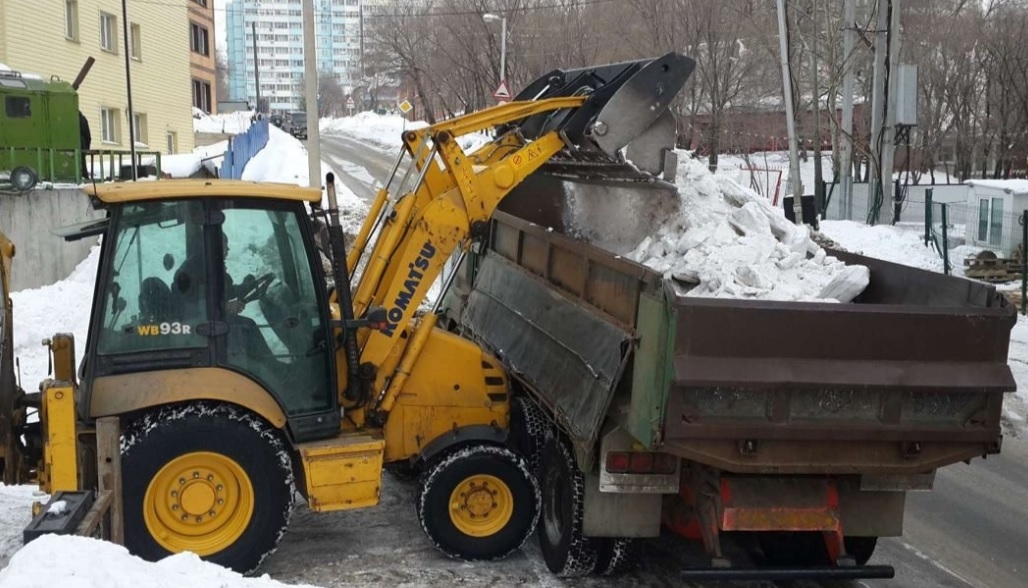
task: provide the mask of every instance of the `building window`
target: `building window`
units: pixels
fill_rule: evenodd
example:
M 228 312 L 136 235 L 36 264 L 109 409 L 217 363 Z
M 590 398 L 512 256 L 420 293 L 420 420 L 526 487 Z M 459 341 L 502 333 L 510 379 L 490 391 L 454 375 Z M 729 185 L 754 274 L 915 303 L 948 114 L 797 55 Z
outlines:
M 66 38 L 70 40 L 77 41 L 79 40 L 78 10 L 78 0 L 65 0 L 66 34 Z
M 177 136 L 175 132 L 170 132 L 170 131 L 166 133 L 167 153 L 168 155 L 172 155 L 176 153 L 177 149 Z
M 141 30 L 139 24 L 132 24 L 130 27 L 131 57 L 137 60 L 141 60 Z
M 139 113 L 134 113 L 133 117 L 134 121 L 135 143 L 146 145 L 148 144 L 147 136 L 148 138 L 147 129 L 147 118 L 145 114 Z
M 201 80 L 194 79 L 192 82 L 193 106 L 207 113 L 211 113 L 211 87 L 209 83 Z
M 101 108 L 101 142 L 115 144 L 119 142 L 118 124 L 119 122 L 117 109 Z
M 208 4 L 207 5 L 207 0 L 193 0 L 195 3 L 202 7 L 206 8 Z
M 208 35 L 208 29 L 195 23 L 190 23 L 191 50 L 194 52 L 205 56 L 209 56 Z
M 117 49 L 116 22 L 116 16 L 101 12 L 100 15 L 100 45 L 103 50 L 116 53 Z

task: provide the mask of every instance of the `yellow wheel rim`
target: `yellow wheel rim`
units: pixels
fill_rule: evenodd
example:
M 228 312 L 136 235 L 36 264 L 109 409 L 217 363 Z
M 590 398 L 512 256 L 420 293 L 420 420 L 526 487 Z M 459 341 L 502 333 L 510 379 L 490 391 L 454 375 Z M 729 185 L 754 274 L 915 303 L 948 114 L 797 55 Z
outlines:
M 506 526 L 513 516 L 514 504 L 513 495 L 508 485 L 498 478 L 490 475 L 474 475 L 467 478 L 457 485 L 451 494 L 449 503 L 451 521 L 458 530 L 467 535 L 474 537 L 486 537 L 496 534 Z
M 224 455 L 208 452 L 192 452 L 176 458 L 159 470 L 148 485 L 143 504 L 143 517 L 150 534 L 160 546 L 174 553 L 188 551 L 204 556 L 222 551 L 238 540 L 250 523 L 254 508 L 254 489 L 248 475 L 238 463 Z

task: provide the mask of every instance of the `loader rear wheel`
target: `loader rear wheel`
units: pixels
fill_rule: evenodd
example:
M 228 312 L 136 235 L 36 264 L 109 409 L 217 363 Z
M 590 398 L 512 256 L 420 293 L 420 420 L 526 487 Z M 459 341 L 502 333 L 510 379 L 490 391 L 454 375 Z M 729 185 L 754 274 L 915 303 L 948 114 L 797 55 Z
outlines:
M 126 547 L 133 553 L 147 560 L 157 560 L 170 554 L 189 550 L 208 560 L 243 573 L 252 572 L 274 550 L 289 521 L 292 510 L 293 483 L 291 458 L 277 432 L 259 417 L 229 405 L 207 403 L 168 406 L 134 421 L 126 430 L 122 440 Z
M 526 461 L 506 448 L 487 445 L 473 445 L 457 449 L 430 464 L 422 475 L 417 503 L 417 514 L 423 530 L 440 551 L 451 558 L 463 560 L 493 560 L 503 558 L 520 548 L 531 534 L 537 522 L 540 502 L 538 485 L 529 471 Z
M 542 458 L 540 480 L 543 497 L 542 513 L 538 533 L 539 541 L 544 560 L 550 571 L 559 577 L 570 578 L 588 575 L 596 568 L 601 542 L 583 535 L 585 485 L 584 477 L 578 467 L 568 443 L 559 435 L 553 435 L 547 441 Z

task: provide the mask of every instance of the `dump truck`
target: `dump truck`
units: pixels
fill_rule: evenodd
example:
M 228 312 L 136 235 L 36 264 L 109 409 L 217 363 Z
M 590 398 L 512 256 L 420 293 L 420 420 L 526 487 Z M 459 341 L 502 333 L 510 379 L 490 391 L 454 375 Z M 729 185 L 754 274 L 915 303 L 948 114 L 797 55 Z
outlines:
M 227 180 L 190 180 L 96 184 L 84 191 L 106 217 L 53 231 L 67 240 L 103 237 L 83 361 L 77 366 L 74 336 L 60 333 L 47 340 L 53 370 L 36 391 L 25 393 L 13 378 L 10 349 L 10 300 L 5 296 L 0 381 L 0 472 L 7 483 L 36 482 L 52 501 L 67 499 L 74 512 L 60 519 L 41 504 L 24 536 L 83 530 L 76 522 L 106 518 L 101 534 L 123 539 L 130 552 L 152 561 L 183 550 L 241 572 L 254 571 L 274 548 L 289 524 L 295 491 L 317 512 L 376 506 L 385 467 L 419 471 L 416 515 L 430 542 L 450 558 L 469 560 L 499 559 L 519 549 L 536 527 L 540 510 L 538 484 L 524 457 L 508 446 L 509 382 L 498 360 L 474 342 L 436 326 L 440 313 L 420 311 L 445 264 L 459 258 L 486 229 L 496 207 L 510 191 L 550 160 L 640 181 L 660 177 L 673 162 L 674 122 L 667 109 L 696 65 L 690 58 L 671 52 L 662 57 L 549 73 L 534 84 L 533 97 L 403 133 L 403 146 L 360 231 L 346 249 L 331 174 L 326 178 L 327 208 L 320 189 Z M 499 128 L 494 140 L 467 154 L 457 139 L 467 133 Z M 0 241 L 5 276 L 13 249 Z
M 901 535 L 906 493 L 930 489 L 938 468 L 1000 452 L 1002 398 L 1017 387 L 1006 362 L 1015 309 L 992 286 L 834 250 L 826 253 L 870 269 L 870 285 L 850 304 L 690 297 L 678 294 L 671 279 L 622 255 L 656 228 L 644 213 L 675 189 L 656 181 L 615 189 L 568 179 L 565 166 L 547 165 L 504 200 L 484 236 L 458 268 L 444 302 L 442 324 L 495 354 L 513 382 L 512 442 L 528 458 L 540 481 L 543 507 L 537 535 L 548 569 L 563 577 L 616 573 L 630 565 L 641 538 L 658 538 L 664 528 L 702 543 L 711 565 L 684 571 L 682 577 L 698 580 L 892 577 L 889 565 L 867 565 L 879 537 Z M 723 542 L 727 535 L 750 547 L 733 558 Z M 575 209 L 587 197 L 589 209 Z

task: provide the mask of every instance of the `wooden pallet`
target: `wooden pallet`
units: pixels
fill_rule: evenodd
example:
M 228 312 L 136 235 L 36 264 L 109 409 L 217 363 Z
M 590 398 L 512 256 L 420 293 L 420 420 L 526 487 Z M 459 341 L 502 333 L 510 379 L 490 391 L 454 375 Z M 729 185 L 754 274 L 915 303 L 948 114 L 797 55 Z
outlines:
M 992 283 L 1007 282 L 1021 279 L 1022 271 L 1022 265 L 1020 259 L 1012 258 L 968 258 L 964 260 L 964 273 L 966 277 Z

